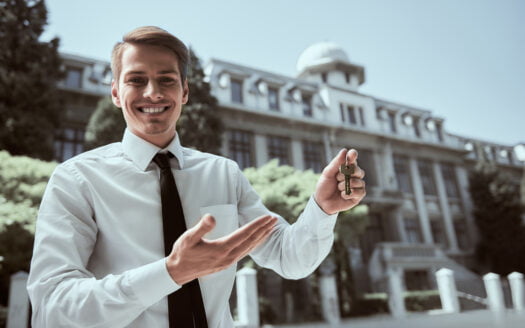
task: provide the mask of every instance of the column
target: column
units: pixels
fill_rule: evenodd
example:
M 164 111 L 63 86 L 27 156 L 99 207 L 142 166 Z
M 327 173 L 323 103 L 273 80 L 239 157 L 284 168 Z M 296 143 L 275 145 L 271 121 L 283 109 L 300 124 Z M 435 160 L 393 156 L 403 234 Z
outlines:
M 467 225 L 467 230 L 469 238 L 470 243 L 472 246 L 476 243 L 478 238 L 477 233 L 477 229 L 472 212 L 473 208 L 470 196 L 468 189 L 469 185 L 468 178 L 468 174 L 465 168 L 457 166 L 456 165 L 455 170 L 456 176 L 459 187 L 460 196 L 464 214 L 466 219 Z
M 329 163 L 333 157 L 334 155 L 332 151 L 332 144 L 331 139 L 336 139 L 330 137 L 333 136 L 333 131 L 329 130 L 325 130 L 323 133 L 323 142 L 325 154 L 325 156 L 327 163 Z
M 383 165 L 383 169 L 377 172 L 384 172 L 381 177 L 381 181 L 380 186 L 386 189 L 396 189 L 396 175 L 394 169 L 394 155 L 390 141 L 386 140 L 382 140 L 384 141 L 383 148 L 383 159 L 382 163 Z
M 410 173 L 412 181 L 412 185 L 416 202 L 417 209 L 420 222 L 420 225 L 423 236 L 424 243 L 431 244 L 433 243 L 433 239 L 426 204 L 424 193 L 421 182 L 417 165 L 417 160 L 410 156 L 409 161 Z
M 292 139 L 291 142 L 292 161 L 292 165 L 297 169 L 300 170 L 304 170 L 304 162 L 302 150 L 302 145 L 301 141 L 296 139 Z
M 236 279 L 237 307 L 238 307 L 239 323 L 242 327 L 251 328 L 259 327 L 259 312 L 258 299 L 256 275 L 256 270 L 249 268 L 243 268 L 237 272 Z
M 400 208 L 397 208 L 393 213 L 397 235 L 399 237 L 399 241 L 404 242 L 408 242 L 406 235 L 403 216 Z
M 260 167 L 267 163 L 268 161 L 268 153 L 267 148 L 266 137 L 265 135 L 255 134 L 254 138 L 255 148 L 255 163 L 256 167 Z
M 458 250 L 457 238 L 455 232 L 453 223 L 448 202 L 448 197 L 446 193 L 445 187 L 442 174 L 439 163 L 433 161 L 433 165 L 434 179 L 435 179 L 439 202 L 444 223 L 445 232 L 449 243 L 448 245 L 451 250 L 457 252 Z

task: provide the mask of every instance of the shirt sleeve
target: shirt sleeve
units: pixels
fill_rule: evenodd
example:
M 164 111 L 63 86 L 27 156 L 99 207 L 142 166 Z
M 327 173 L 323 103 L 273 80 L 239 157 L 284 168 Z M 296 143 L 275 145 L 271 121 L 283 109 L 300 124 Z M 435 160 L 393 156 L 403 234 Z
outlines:
M 334 227 L 336 222 L 337 214 L 329 215 L 322 210 L 311 196 L 304 210 L 295 223 L 291 225 L 278 214 L 270 212 L 264 205 L 258 195 L 244 175 L 239 170 L 238 175 L 238 190 L 240 223 L 244 224 L 260 216 L 270 213 L 279 219 L 275 231 L 265 243 L 255 249 L 250 255 L 258 265 L 271 269 L 283 277 L 289 279 L 300 279 L 309 275 L 317 268 L 330 252 L 334 239 Z
M 28 290 L 33 309 L 33 327 L 122 327 L 128 325 L 146 309 L 180 287 L 169 276 L 164 259 L 115 275 L 111 274 L 98 279 L 87 269 L 90 257 L 96 242 L 98 230 L 94 213 L 89 196 L 88 188 L 75 173 L 75 171 L 62 164 L 57 167 L 49 182 L 40 207 L 36 227 L 34 250 L 28 282 Z

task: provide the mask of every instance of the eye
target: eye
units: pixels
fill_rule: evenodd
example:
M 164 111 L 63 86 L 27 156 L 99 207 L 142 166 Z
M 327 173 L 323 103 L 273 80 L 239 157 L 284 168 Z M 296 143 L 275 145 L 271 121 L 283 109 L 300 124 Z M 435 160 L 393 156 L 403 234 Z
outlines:
M 127 81 L 128 83 L 136 85 L 142 85 L 146 83 L 144 78 L 140 77 L 130 77 Z
M 159 83 L 163 84 L 164 85 L 171 85 L 176 83 L 177 81 L 177 80 L 171 77 L 163 77 L 159 78 Z

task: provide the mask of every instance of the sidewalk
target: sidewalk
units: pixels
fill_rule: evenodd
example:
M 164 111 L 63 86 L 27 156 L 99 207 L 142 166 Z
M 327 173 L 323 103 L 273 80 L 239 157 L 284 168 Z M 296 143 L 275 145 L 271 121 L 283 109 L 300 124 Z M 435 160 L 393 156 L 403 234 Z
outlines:
M 324 323 L 316 323 L 296 325 L 264 325 L 263 328 L 332 328 L 336 327 L 345 328 L 442 328 L 465 328 L 469 327 L 482 328 L 520 328 L 525 327 L 525 313 L 518 313 L 514 311 L 508 310 L 497 315 L 487 310 L 475 310 L 463 312 L 458 314 L 435 314 L 413 313 L 409 314 L 404 318 L 395 318 L 385 315 L 343 320 L 340 325 L 334 326 Z

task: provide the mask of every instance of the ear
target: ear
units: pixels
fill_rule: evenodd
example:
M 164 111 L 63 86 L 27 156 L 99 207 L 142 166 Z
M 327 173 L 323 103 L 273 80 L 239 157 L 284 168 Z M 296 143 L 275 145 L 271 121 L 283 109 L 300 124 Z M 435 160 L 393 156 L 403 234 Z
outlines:
M 184 82 L 183 89 L 182 104 L 186 104 L 188 102 L 189 96 L 189 89 L 187 81 L 187 78 Z
M 111 86 L 111 94 L 114 105 L 120 108 L 122 107 L 120 100 L 120 98 L 118 92 L 118 83 L 115 82 L 115 80 L 113 80 Z

